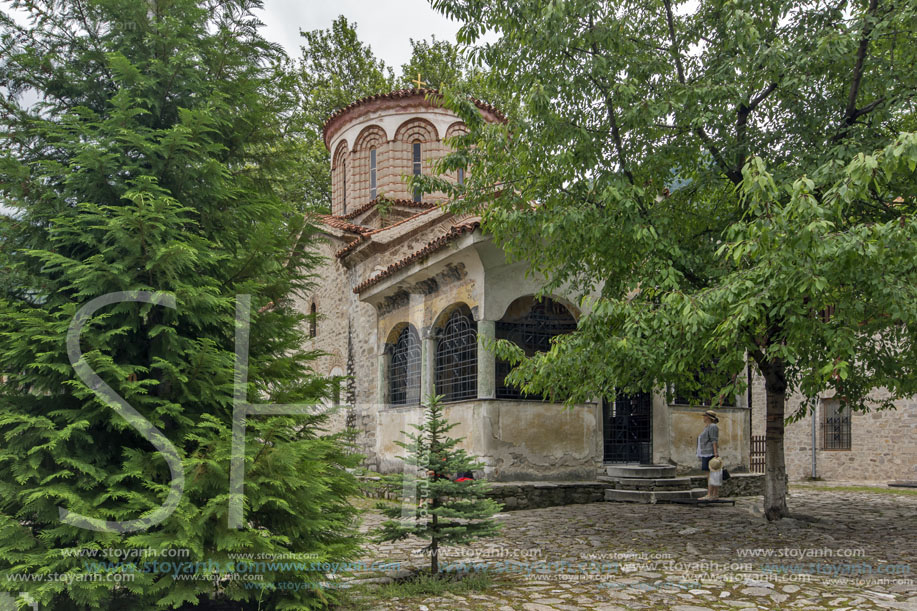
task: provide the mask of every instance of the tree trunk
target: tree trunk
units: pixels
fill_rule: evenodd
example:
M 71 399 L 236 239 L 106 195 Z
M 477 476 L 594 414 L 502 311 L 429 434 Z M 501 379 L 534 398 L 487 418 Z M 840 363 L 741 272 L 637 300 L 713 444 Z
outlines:
M 766 401 L 766 436 L 764 514 L 769 521 L 778 520 L 789 515 L 786 503 L 787 487 L 787 477 L 784 450 L 784 416 L 787 388 L 784 363 L 778 361 L 768 363 L 761 369 L 765 379 Z
M 439 571 L 438 546 L 438 538 L 437 534 L 438 524 L 437 516 L 434 512 L 432 516 L 433 533 L 431 539 L 431 571 L 434 576 L 438 575 Z

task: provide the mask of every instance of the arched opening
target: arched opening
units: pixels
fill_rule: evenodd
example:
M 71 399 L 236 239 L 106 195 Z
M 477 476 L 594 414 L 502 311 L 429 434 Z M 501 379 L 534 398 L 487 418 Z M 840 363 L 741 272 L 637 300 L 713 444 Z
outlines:
M 477 398 L 477 325 L 467 307 L 463 305 L 453 310 L 442 327 L 436 349 L 435 362 L 435 393 L 444 396 L 444 401 L 457 401 Z
M 420 176 L 422 173 L 422 143 L 418 141 L 413 143 L 412 147 L 413 151 L 413 176 Z M 415 187 L 413 194 L 413 202 L 421 202 L 422 198 L 422 191 L 419 187 Z
M 516 299 L 509 307 L 503 318 L 496 323 L 495 338 L 511 341 L 523 349 L 528 357 L 536 353 L 550 351 L 552 338 L 575 331 L 577 325 L 576 320 L 568 308 L 560 302 L 547 298 L 537 300 L 531 296 Z M 512 369 L 508 362 L 496 359 L 496 397 L 502 399 L 544 400 L 540 395 L 526 395 L 517 388 L 507 383 L 505 379 Z
M 369 174 L 370 184 L 370 201 L 374 201 L 377 197 L 377 149 L 373 147 L 370 151 L 370 170 Z
M 421 347 L 417 331 L 410 325 L 406 325 L 399 333 L 394 343 L 387 346 L 389 353 L 389 403 L 395 406 L 416 405 L 420 403 Z

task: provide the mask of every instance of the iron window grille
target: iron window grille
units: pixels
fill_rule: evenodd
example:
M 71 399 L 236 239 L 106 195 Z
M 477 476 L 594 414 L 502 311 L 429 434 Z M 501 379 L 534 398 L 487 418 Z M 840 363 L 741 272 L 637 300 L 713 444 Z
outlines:
M 376 149 L 371 149 L 370 154 L 370 201 L 376 200 L 377 195 L 377 153 Z
M 477 336 L 476 325 L 471 316 L 460 310 L 458 310 L 451 315 L 442 331 L 436 350 L 435 369 L 435 378 L 436 394 L 443 395 L 445 401 L 455 401 L 477 398 Z
M 420 141 L 413 144 L 413 176 L 420 176 L 422 172 L 422 158 L 421 154 L 422 150 Z M 414 202 L 421 202 L 422 198 L 422 191 L 419 187 L 415 187 L 413 195 Z
M 822 405 L 823 418 L 822 425 L 822 450 L 851 450 L 851 415 L 850 410 L 845 408 L 839 399 L 823 400 Z
M 399 406 L 419 404 L 420 391 L 421 348 L 418 333 L 409 326 L 401 331 L 395 344 L 390 346 L 390 367 L 389 371 L 390 401 L 392 405 Z
M 495 333 L 496 339 L 505 339 L 513 342 L 525 351 L 526 356 L 532 356 L 538 352 L 547 352 L 551 347 L 551 340 L 555 337 L 575 331 L 577 325 L 576 320 L 564 305 L 549 299 L 545 299 L 534 303 L 524 318 L 514 321 L 500 321 L 496 323 Z M 506 382 L 506 377 L 513 368 L 507 361 L 496 359 L 496 373 L 497 382 L 496 397 L 501 399 L 544 400 L 542 395 L 528 395 Z

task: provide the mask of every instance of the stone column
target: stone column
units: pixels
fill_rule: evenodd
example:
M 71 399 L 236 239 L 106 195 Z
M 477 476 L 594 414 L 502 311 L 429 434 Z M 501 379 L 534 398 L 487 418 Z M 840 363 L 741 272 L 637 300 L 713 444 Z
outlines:
M 382 350 L 377 358 L 378 373 L 377 378 L 378 382 L 376 400 L 380 407 L 385 406 L 388 402 L 389 376 L 391 356 L 387 350 Z
M 652 458 L 654 464 L 667 464 L 671 458 L 672 454 L 671 420 L 672 416 L 664 388 L 656 388 L 652 394 Z
M 435 382 L 435 358 L 437 337 L 435 329 L 426 328 L 422 332 L 421 359 L 421 404 L 426 404 L 428 397 L 435 392 L 434 386 Z
M 492 399 L 496 397 L 496 362 L 494 354 L 489 351 L 484 347 L 484 343 L 491 343 L 495 337 L 495 321 L 482 320 L 477 323 L 478 344 L 477 361 L 477 394 L 479 399 Z

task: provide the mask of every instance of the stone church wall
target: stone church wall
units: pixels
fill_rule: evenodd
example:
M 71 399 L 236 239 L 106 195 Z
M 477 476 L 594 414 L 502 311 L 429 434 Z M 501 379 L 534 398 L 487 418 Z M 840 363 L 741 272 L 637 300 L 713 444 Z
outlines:
M 853 412 L 851 416 L 851 442 L 849 450 L 823 450 L 822 422 L 824 414 L 822 405 L 818 406 L 815 417 L 816 433 L 816 474 L 822 479 L 840 481 L 885 481 L 904 480 L 917 481 L 917 400 L 896 401 L 897 410 L 867 413 Z M 810 414 L 800 420 L 787 425 L 785 429 L 785 459 L 789 480 L 802 480 L 812 477 L 812 430 L 813 416 Z M 756 375 L 753 386 L 753 435 L 765 435 L 765 395 L 763 379 Z M 800 396 L 790 396 L 784 413 L 789 416 L 800 408 L 801 400 Z

